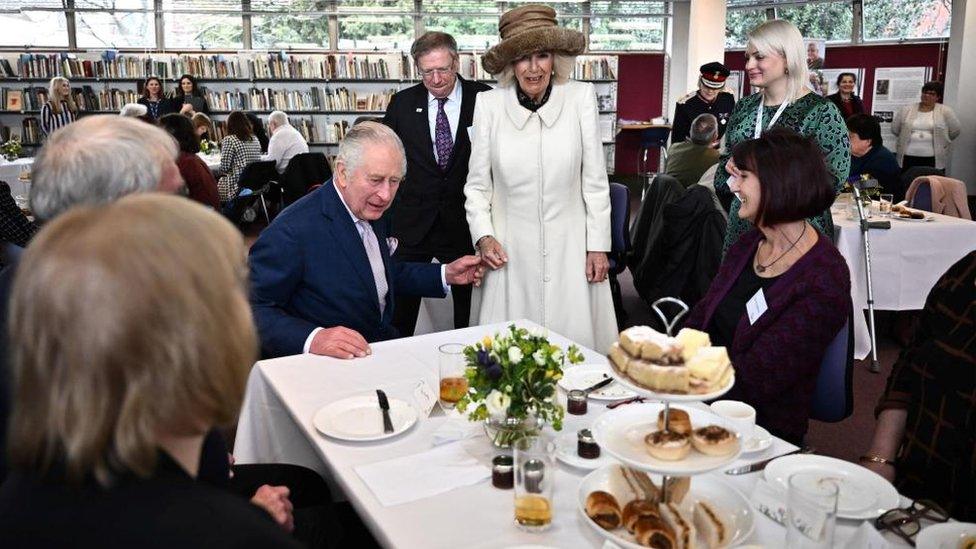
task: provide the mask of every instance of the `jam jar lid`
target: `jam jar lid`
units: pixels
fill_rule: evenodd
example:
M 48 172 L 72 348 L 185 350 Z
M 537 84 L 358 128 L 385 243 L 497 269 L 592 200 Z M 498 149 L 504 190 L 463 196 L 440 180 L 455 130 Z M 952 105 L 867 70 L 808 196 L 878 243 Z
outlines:
M 586 443 L 595 443 L 595 439 L 592 434 L 590 429 L 582 429 L 578 431 L 578 441 Z
M 493 458 L 492 463 L 494 469 L 502 471 L 511 470 L 514 464 L 512 456 L 508 455 L 498 455 Z

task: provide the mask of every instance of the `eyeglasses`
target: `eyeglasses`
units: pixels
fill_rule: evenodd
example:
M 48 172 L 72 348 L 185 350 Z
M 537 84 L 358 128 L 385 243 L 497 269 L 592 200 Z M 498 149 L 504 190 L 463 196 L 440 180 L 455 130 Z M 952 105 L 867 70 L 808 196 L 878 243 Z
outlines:
M 912 538 L 922 529 L 919 520 L 924 519 L 939 522 L 945 522 L 949 519 L 949 515 L 943 508 L 933 501 L 924 499 L 914 501 L 910 507 L 893 509 L 884 513 L 875 520 L 876 528 L 891 531 L 913 546 L 916 544 Z
M 418 71 L 422 77 L 426 79 L 436 75 L 443 77 L 454 73 L 454 68 L 432 68 L 434 69 L 418 70 Z

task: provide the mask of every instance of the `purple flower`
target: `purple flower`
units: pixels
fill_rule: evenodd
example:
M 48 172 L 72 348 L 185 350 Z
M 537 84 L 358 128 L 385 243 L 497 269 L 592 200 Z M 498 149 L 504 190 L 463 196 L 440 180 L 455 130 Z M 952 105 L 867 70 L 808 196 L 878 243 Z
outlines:
M 482 370 L 484 370 L 486 376 L 493 381 L 498 380 L 502 374 L 502 367 L 490 354 L 487 350 L 479 350 L 477 353 L 477 363 Z

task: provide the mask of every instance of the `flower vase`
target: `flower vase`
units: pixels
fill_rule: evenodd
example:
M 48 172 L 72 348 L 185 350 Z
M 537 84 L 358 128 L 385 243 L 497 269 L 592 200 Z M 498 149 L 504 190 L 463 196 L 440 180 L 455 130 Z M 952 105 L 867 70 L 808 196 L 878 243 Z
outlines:
M 531 415 L 524 418 L 507 417 L 501 418 L 492 417 L 486 420 L 484 424 L 486 433 L 493 446 L 500 449 L 506 449 L 511 448 L 514 442 L 524 437 L 538 434 L 541 430 L 543 425 L 542 421 Z

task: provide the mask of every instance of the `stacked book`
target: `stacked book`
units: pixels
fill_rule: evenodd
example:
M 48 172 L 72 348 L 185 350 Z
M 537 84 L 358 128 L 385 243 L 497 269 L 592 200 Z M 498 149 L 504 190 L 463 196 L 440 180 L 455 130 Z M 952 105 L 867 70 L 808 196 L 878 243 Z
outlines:
M 333 90 L 327 91 L 324 98 L 324 102 L 325 110 L 332 111 L 380 111 L 385 110 L 392 96 L 396 93 L 396 89 L 391 89 L 384 92 L 380 92 L 364 94 L 359 94 L 344 87 L 340 87 Z
M 27 117 L 22 121 L 21 136 L 21 142 L 25 144 L 38 144 L 41 140 L 41 134 L 39 120 L 35 117 Z
M 319 142 L 318 136 L 318 132 L 315 127 L 314 123 L 312 119 L 303 117 L 304 118 L 291 118 L 290 121 L 293 127 L 299 131 L 307 142 Z
M 606 57 L 598 58 L 578 58 L 576 62 L 575 72 L 573 78 L 577 80 L 616 80 L 615 67 L 612 66 L 610 60 Z
M 328 125 L 326 133 L 326 141 L 330 143 L 337 143 L 344 138 L 350 127 L 349 121 L 344 120 L 336 121 Z
M 229 57 L 221 54 L 217 55 L 181 56 L 172 59 L 170 63 L 170 73 L 174 78 L 183 74 L 190 74 L 203 79 L 243 79 L 247 77 L 243 70 L 241 60 L 236 56 Z

